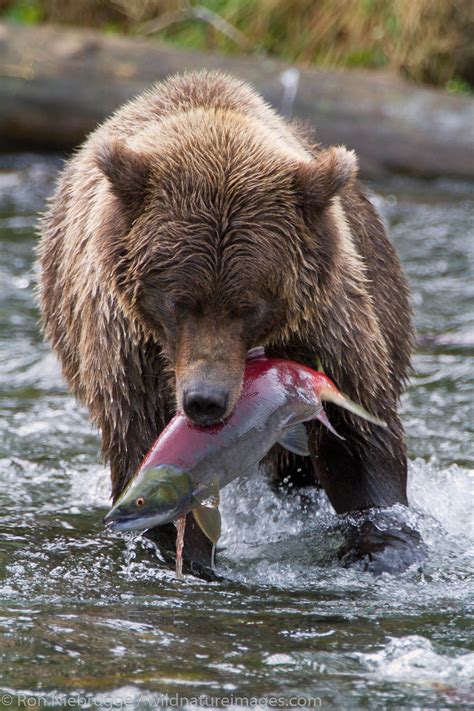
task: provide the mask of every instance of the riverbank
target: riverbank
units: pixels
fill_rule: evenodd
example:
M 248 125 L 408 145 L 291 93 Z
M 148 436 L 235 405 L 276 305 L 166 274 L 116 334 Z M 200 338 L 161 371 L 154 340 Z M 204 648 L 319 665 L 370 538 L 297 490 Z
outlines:
M 0 146 L 2 150 L 35 149 L 67 151 L 78 145 L 93 128 L 122 103 L 168 75 L 192 69 L 220 69 L 251 82 L 275 108 L 316 126 L 318 140 L 326 144 L 345 144 L 359 154 L 362 176 L 369 177 L 398 173 L 428 178 L 441 176 L 474 180 L 474 98 L 413 85 L 390 73 L 362 70 L 336 70 L 294 67 L 275 60 L 180 50 L 150 40 L 106 35 L 96 31 L 42 25 L 29 27 L 0 24 Z

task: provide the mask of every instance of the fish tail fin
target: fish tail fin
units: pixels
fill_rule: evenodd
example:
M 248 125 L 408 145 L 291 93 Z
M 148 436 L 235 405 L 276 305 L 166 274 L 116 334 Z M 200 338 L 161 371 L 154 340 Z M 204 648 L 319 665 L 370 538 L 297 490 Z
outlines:
M 322 402 L 328 401 L 354 414 L 359 416 L 367 421 L 383 428 L 387 428 L 387 423 L 381 419 L 373 415 L 369 412 L 361 405 L 353 401 L 346 395 L 341 392 L 332 384 L 332 388 L 325 387 L 320 391 L 319 396 Z
M 328 401 L 350 412 L 359 416 L 367 421 L 384 428 L 388 428 L 386 422 L 370 413 L 361 405 L 355 402 L 339 390 L 329 378 L 323 374 L 319 373 L 318 384 L 316 390 L 321 402 Z

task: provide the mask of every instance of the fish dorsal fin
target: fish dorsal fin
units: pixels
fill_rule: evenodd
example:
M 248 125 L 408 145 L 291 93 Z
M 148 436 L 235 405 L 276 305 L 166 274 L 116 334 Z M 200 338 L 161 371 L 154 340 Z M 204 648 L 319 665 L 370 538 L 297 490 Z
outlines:
M 301 456 L 309 456 L 310 454 L 306 430 L 303 423 L 300 423 L 283 432 L 285 433 L 279 438 L 278 443 L 289 451 Z
M 319 355 L 317 355 L 315 361 L 315 367 L 316 371 L 317 371 L 324 374 L 324 369 L 322 365 L 321 359 L 320 359 Z
M 206 506 L 200 505 L 193 509 L 192 513 L 198 525 L 209 540 L 215 545 L 219 539 L 221 532 L 221 516 L 218 508 L 214 508 Z

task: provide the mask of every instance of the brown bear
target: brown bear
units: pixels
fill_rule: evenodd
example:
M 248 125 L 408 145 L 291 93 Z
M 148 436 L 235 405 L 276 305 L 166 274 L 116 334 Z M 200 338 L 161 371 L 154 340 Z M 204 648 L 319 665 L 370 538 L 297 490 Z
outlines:
M 93 133 L 66 166 L 42 224 L 40 297 L 45 332 L 60 360 L 69 385 L 102 431 L 102 456 L 110 461 L 113 498 L 119 495 L 156 437 L 178 407 L 196 424 L 209 425 L 226 418 L 239 398 L 247 349 L 262 344 L 268 352 L 314 366 L 318 357 L 325 371 L 343 391 L 389 424 L 385 431 L 345 412 L 328 412 L 345 439 L 340 441 L 317 423 L 309 427 L 312 457 L 307 461 L 276 448 L 269 457 L 273 480 L 321 484 L 337 513 L 360 512 L 406 502 L 406 448 L 397 408 L 414 343 L 407 285 L 380 218 L 358 184 L 356 155 L 342 147 L 325 148 L 312 143 L 304 131 L 280 118 L 248 85 L 222 73 L 202 72 L 173 77 L 125 105 Z M 363 560 L 366 567 L 383 567 L 384 552 L 389 548 L 390 570 L 411 561 L 405 537 L 393 528 L 381 542 L 379 530 L 365 519 L 356 536 L 352 529 L 342 553 L 346 562 Z M 185 546 L 187 560 L 207 564 L 211 550 L 190 521 Z M 152 535 L 164 549 L 172 547 L 174 530 L 171 525 L 155 529 Z M 402 555 L 392 555 L 397 545 L 403 548 Z

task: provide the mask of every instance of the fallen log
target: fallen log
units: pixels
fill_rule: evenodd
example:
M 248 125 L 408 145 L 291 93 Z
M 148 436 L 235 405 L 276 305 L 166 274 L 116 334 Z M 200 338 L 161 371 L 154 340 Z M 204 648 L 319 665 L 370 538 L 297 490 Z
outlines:
M 416 87 L 387 72 L 330 70 L 304 68 L 292 74 L 284 63 L 265 58 L 222 55 L 184 51 L 147 39 L 103 35 L 96 31 L 49 26 L 21 27 L 0 24 L 0 148 L 4 150 L 31 149 L 68 150 L 80 143 L 85 135 L 121 104 L 158 80 L 176 72 L 200 68 L 221 69 L 251 82 L 273 106 L 287 113 L 292 107 L 294 116 L 308 121 L 315 127 L 318 140 L 327 144 L 345 144 L 359 153 L 362 173 L 369 176 L 396 172 L 426 177 L 445 176 L 474 179 L 474 100 L 469 97 L 451 95 L 439 90 Z

